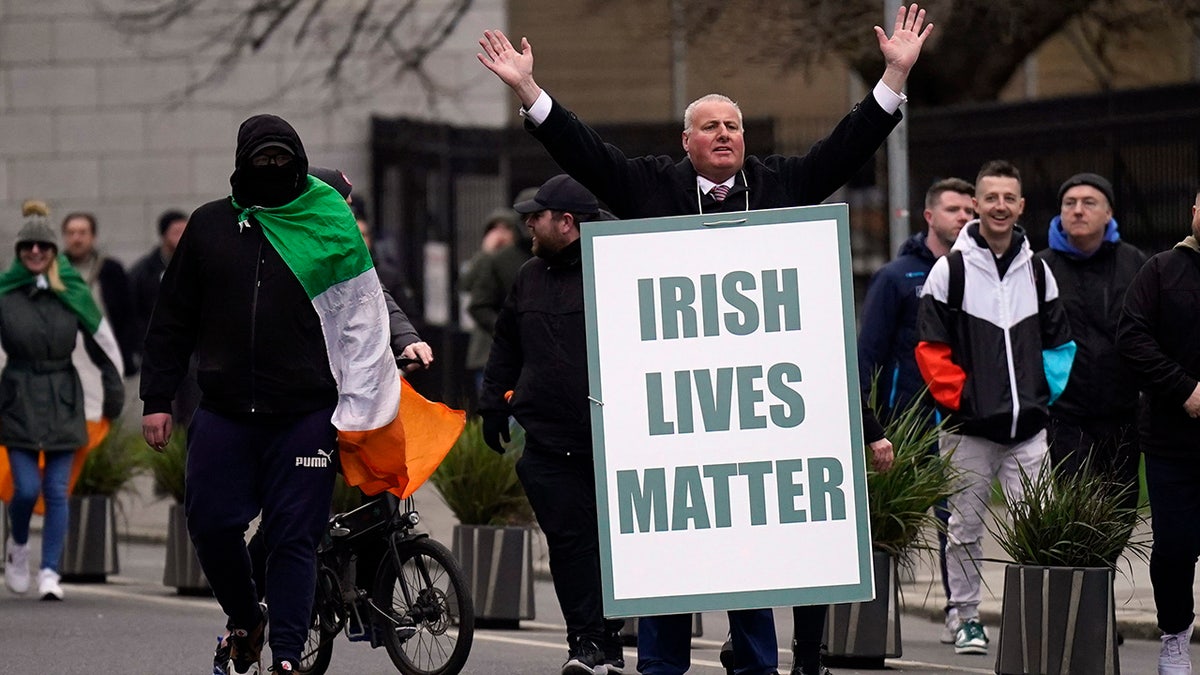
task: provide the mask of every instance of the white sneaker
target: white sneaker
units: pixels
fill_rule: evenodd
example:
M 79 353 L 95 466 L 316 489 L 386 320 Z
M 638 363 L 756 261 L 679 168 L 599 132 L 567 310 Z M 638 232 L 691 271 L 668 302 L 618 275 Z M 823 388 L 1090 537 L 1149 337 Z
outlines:
M 1158 663 L 1158 675 L 1190 675 L 1192 671 L 1189 653 L 1189 645 L 1193 630 L 1193 626 L 1189 626 L 1187 630 L 1181 633 L 1164 635 L 1161 638 L 1161 648 Z
M 18 594 L 23 594 L 27 592 L 30 586 L 29 549 L 28 545 L 17 545 L 11 537 L 7 540 L 7 552 L 4 577 L 6 585 L 11 592 Z
M 60 575 L 52 570 L 44 568 L 39 571 L 38 578 L 38 593 L 42 600 L 63 600 L 63 591 L 60 585 Z
M 959 624 L 957 608 L 950 608 L 946 613 L 944 627 L 939 637 L 941 644 L 954 644 L 956 640 L 956 635 Z

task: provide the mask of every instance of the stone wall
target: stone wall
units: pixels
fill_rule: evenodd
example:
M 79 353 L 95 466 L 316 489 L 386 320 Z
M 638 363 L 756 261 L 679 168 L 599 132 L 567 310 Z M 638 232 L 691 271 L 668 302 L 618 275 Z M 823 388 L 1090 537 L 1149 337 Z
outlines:
M 270 111 L 289 120 L 299 131 L 312 164 L 342 168 L 364 194 L 370 192 L 369 128 L 371 115 L 404 116 L 469 125 L 495 126 L 504 123 L 512 100 L 474 60 L 482 29 L 505 24 L 504 0 L 476 0 L 453 32 L 425 61 L 436 96 L 411 77 L 396 82 L 389 67 L 351 59 L 348 84 L 337 92 L 322 84 L 321 73 L 335 45 L 315 40 L 298 47 L 285 40 L 272 40 L 231 68 L 220 66 L 218 49 L 202 44 L 204 36 L 221 29 L 241 0 L 201 2 L 197 12 L 167 28 L 137 35 L 119 31 L 110 13 L 155 4 L 130 0 L 0 0 L 0 245 L 7 251 L 20 223 L 20 202 L 31 197 L 49 202 L 55 222 L 71 210 L 89 210 L 99 217 L 99 246 L 128 265 L 155 244 L 157 215 L 167 208 L 189 209 L 228 193 L 238 123 L 251 114 Z M 424 30 L 447 4 L 438 0 L 420 0 L 410 20 L 413 32 Z M 214 71 L 220 76 L 186 96 L 187 86 Z

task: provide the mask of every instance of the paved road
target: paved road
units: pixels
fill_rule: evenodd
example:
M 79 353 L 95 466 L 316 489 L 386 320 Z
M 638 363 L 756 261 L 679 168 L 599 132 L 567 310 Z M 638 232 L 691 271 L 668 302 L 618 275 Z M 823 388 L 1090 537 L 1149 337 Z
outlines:
M 75 673 L 208 673 L 212 646 L 224 618 L 212 599 L 178 597 L 160 584 L 164 554 L 161 545 L 122 543 L 121 573 L 105 584 L 66 585 L 66 602 L 48 603 L 0 592 L 0 673 Z M 565 633 L 549 582 L 539 581 L 536 588 L 537 620 L 522 622 L 520 631 L 479 630 L 466 674 L 507 675 L 514 673 L 556 673 L 565 655 Z M 891 669 L 916 674 L 993 673 L 992 658 L 954 655 L 951 649 L 937 642 L 938 625 L 915 615 L 903 616 L 904 658 L 887 662 Z M 395 672 L 384 652 L 340 639 L 335 648 L 331 673 L 382 674 Z M 704 636 L 693 641 L 693 673 L 721 674 L 716 654 L 727 628 L 722 613 L 704 614 Z M 1158 643 L 1131 639 L 1121 650 L 1123 675 L 1153 675 Z M 789 643 L 790 613 L 777 612 L 782 646 Z M 879 672 L 852 668 L 835 668 L 837 675 Z M 791 658 L 783 653 L 780 660 L 785 669 Z M 632 667 L 633 649 L 626 651 Z

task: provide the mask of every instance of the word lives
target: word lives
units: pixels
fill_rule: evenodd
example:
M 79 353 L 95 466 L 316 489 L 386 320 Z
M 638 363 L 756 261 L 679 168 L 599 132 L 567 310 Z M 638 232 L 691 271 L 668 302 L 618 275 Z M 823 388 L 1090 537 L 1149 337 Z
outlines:
M 671 340 L 801 330 L 801 307 L 797 268 L 762 271 L 757 275 L 744 271 L 731 271 L 718 278 L 717 274 L 704 274 L 695 279 L 681 275 L 637 280 L 640 335 L 642 341 Z M 795 387 L 803 379 L 800 367 L 787 362 L 770 365 L 747 365 L 645 373 L 645 384 L 649 435 L 662 435 L 766 428 L 768 423 L 780 427 L 795 427 L 804 421 L 804 400 Z M 758 411 L 768 392 L 773 399 L 763 414 Z M 667 401 L 673 402 L 673 414 L 668 414 Z

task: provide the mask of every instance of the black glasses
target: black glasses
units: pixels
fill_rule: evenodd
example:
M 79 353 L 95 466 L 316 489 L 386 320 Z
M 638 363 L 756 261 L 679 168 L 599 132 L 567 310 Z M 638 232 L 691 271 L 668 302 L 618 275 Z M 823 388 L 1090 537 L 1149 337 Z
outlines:
M 18 252 L 27 252 L 33 250 L 36 246 L 42 251 L 53 250 L 56 248 L 54 244 L 47 242 L 28 241 L 24 242 L 20 242 L 17 246 Z
M 273 164 L 278 167 L 282 167 L 291 163 L 294 159 L 293 155 L 285 153 L 274 155 L 256 155 L 251 158 L 251 164 L 255 167 L 265 167 Z

